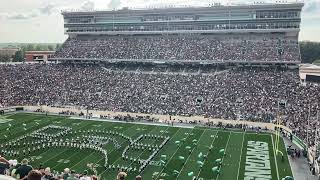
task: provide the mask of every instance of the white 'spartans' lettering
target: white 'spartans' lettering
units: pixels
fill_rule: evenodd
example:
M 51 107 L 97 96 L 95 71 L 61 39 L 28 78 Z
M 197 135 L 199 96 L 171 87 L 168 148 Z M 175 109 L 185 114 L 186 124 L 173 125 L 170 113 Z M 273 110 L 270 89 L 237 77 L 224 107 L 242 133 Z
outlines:
M 270 180 L 272 179 L 271 172 L 270 162 L 268 144 L 269 143 L 257 141 L 248 141 L 246 158 L 246 162 L 244 180 Z

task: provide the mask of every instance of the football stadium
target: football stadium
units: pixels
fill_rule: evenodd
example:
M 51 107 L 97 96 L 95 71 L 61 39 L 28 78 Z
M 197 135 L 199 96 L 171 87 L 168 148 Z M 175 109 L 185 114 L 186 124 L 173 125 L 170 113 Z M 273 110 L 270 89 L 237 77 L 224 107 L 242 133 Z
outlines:
M 4 144 L 6 139 L 2 138 L 1 153 L 10 158 L 21 158 L 28 157 L 33 167 L 49 167 L 61 173 L 66 167 L 82 173 L 84 169 L 92 174 L 97 173 L 104 179 L 114 179 L 119 171 L 126 171 L 129 179 L 133 179 L 139 174 L 145 179 L 251 179 L 259 178 L 268 179 L 279 179 L 279 177 L 292 176 L 287 156 L 277 155 L 275 151 L 276 136 L 266 132 L 247 132 L 243 130 L 214 129 L 203 127 L 184 127 L 159 124 L 151 125 L 147 123 L 127 122 L 111 122 L 73 119 L 63 116 L 49 116 L 38 114 L 28 114 L 20 113 L 2 117 L 3 122 L 7 121 L 8 126 L 2 126 L 1 130 L 6 136 L 15 139 Z M 280 152 L 287 153 L 282 140 L 278 143 Z M 20 136 L 23 131 L 24 135 Z
M 309 82 L 301 73 L 301 55 L 298 41 L 303 3 L 298 2 L 292 3 L 282 2 L 233 5 L 214 4 L 207 7 L 176 7 L 136 9 L 125 8 L 107 11 L 62 11 L 65 33 L 68 37 L 62 45 L 45 59 L 37 52 L 33 52 L 37 62 L 0 64 L 0 170 L 1 178 L 55 180 L 95 180 L 131 179 L 160 180 L 305 180 L 318 179 L 314 175 L 320 172 L 318 161 L 320 86 L 315 82 Z M 317 70 L 313 70 L 312 80 L 318 80 Z

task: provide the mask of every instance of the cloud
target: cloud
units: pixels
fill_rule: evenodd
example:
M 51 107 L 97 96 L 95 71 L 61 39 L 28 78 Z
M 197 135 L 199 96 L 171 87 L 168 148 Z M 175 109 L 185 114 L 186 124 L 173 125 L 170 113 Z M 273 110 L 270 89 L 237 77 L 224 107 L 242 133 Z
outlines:
M 23 20 L 30 19 L 38 17 L 42 15 L 50 15 L 55 11 L 57 10 L 53 4 L 48 4 L 46 5 L 38 8 L 30 12 L 16 12 L 4 13 L 0 14 L 0 19 L 17 20 Z
M 22 14 L 11 14 L 7 15 L 7 19 L 13 19 L 20 20 L 27 19 L 35 17 L 35 15 L 28 14 L 24 14 L 20 13 Z
M 82 10 L 86 11 L 90 11 L 94 10 L 95 6 L 95 3 L 92 1 L 86 1 L 82 4 L 81 9 Z
M 119 8 L 121 4 L 121 0 L 111 0 L 108 5 L 108 8 L 111 9 L 118 9 Z
M 17 12 L 3 14 L 1 15 L 0 16 L 2 19 L 17 20 L 22 20 L 27 19 L 34 18 L 38 16 L 39 16 L 39 12 L 35 11 L 31 12 L 25 13 L 15 13 Z
M 119 9 L 123 7 L 135 8 L 160 7 L 173 4 L 178 6 L 180 5 L 195 6 L 208 5 L 214 2 L 219 2 L 224 5 L 231 3 L 248 3 L 252 4 L 254 2 L 269 2 L 284 1 L 282 0 L 200 0 L 202 1 L 196 0 L 56 0 L 52 1 L 46 0 L 0 0 L 0 34 L 8 34 L 0 37 L 0 41 L 4 42 L 8 41 L 31 42 L 29 41 L 41 42 L 39 41 L 62 42 L 66 37 L 63 33 L 63 18 L 61 18 L 60 10 L 70 10 L 74 9 L 81 10 L 90 10 L 97 9 L 101 10 L 112 9 Z M 300 39 L 305 40 L 315 40 L 320 41 L 320 33 L 317 33 L 320 20 L 320 0 L 304 0 L 305 4 L 302 14 L 301 36 Z M 301 1 L 303 0 L 286 0 L 289 2 Z M 52 28 L 52 23 L 57 24 L 57 27 Z M 50 32 L 50 36 L 46 35 Z M 28 37 L 24 35 L 28 33 Z
M 39 10 L 40 13 L 43 14 L 47 15 L 51 15 L 54 10 L 55 6 L 52 4 L 48 4 L 43 7 L 40 7 Z
M 320 0 L 309 0 L 309 1 L 305 3 L 305 5 L 303 9 L 304 12 L 309 13 L 318 12 L 320 9 Z

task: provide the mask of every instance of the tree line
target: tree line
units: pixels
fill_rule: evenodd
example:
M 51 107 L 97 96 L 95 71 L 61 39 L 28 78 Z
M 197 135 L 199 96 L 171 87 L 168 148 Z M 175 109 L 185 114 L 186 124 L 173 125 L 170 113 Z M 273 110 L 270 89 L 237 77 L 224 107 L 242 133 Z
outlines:
M 301 56 L 302 60 L 302 63 L 312 63 L 316 61 L 320 63 L 320 42 L 310 42 L 304 41 L 306 42 L 301 42 L 299 43 L 300 47 Z

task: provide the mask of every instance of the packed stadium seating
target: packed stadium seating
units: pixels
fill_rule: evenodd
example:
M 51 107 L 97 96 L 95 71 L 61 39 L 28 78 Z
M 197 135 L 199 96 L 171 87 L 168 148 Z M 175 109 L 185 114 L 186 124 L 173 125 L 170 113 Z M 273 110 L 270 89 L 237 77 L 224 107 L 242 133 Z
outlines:
M 300 61 L 299 49 L 298 44 L 296 39 L 277 35 L 272 36 L 263 34 L 257 35 L 239 36 L 229 35 L 201 35 L 182 34 L 178 35 L 162 35 L 144 36 L 140 35 L 116 36 L 89 37 L 83 36 L 79 36 L 75 38 L 70 38 L 64 43 L 62 48 L 56 53 L 55 58 L 72 58 L 95 59 L 137 59 L 164 60 L 168 61 L 177 60 L 206 60 L 219 62 L 238 61 L 254 62 L 259 61 L 263 61 L 293 62 Z
M 92 109 L 115 111 L 134 112 L 179 115 L 202 115 L 215 118 L 232 119 L 240 119 L 254 121 L 271 122 L 275 120 L 279 111 L 282 123 L 293 129 L 295 134 L 306 140 L 308 112 L 310 107 L 310 144 L 312 144 L 316 122 L 316 118 L 320 96 L 319 92 L 320 87 L 314 84 L 301 85 L 297 70 L 274 68 L 237 68 L 220 71 L 218 70 L 210 75 L 198 74 L 188 74 L 164 73 L 160 71 L 151 73 L 145 72 L 131 72 L 106 69 L 100 65 L 79 64 L 75 65 L 59 64 L 35 65 L 1 65 L 0 70 L 3 74 L 0 78 L 2 83 L 0 105 L 4 106 L 21 105 L 35 105 L 39 104 L 56 106 L 57 105 L 69 105 Z

